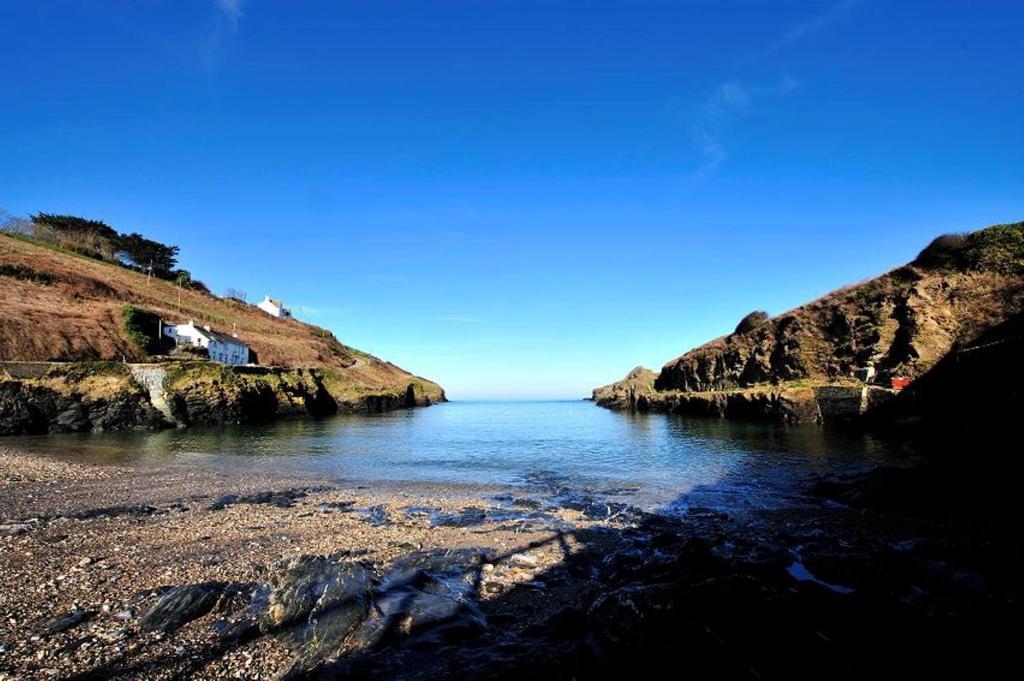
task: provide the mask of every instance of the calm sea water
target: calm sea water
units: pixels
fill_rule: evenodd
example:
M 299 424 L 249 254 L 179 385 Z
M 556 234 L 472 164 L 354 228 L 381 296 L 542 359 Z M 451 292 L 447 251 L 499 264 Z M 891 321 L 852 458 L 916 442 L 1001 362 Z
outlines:
M 769 505 L 786 498 L 794 483 L 819 473 L 853 470 L 898 453 L 889 444 L 866 435 L 809 426 L 785 426 L 614 412 L 581 402 L 458 402 L 373 416 L 340 416 L 323 420 L 281 422 L 267 425 L 184 429 L 147 433 L 114 433 L 28 437 L 9 441 L 20 449 L 95 463 L 195 465 L 260 472 L 315 473 L 354 482 L 419 482 L 488 485 L 528 485 L 542 477 L 597 491 L 615 488 L 646 508 L 671 509 L 693 504 L 722 506 Z

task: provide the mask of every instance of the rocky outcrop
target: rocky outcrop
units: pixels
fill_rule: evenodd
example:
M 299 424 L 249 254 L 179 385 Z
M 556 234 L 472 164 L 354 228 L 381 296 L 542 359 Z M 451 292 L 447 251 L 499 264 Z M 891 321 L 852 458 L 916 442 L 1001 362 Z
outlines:
M 377 412 L 428 405 L 445 400 L 443 391 L 436 385 L 420 379 L 390 389 L 351 391 L 351 384 L 342 373 L 328 369 L 290 369 L 228 366 L 202 360 L 158 364 L 134 365 L 111 362 L 76 363 L 16 362 L 0 363 L 0 435 L 16 435 L 32 433 L 154 429 L 175 426 L 257 423 L 283 418 L 318 417 L 344 412 Z
M 52 432 L 83 432 L 103 430 L 134 430 L 159 428 L 168 425 L 162 414 L 151 405 L 146 392 L 130 380 L 126 371 L 120 372 L 106 365 L 90 376 L 72 375 L 58 376 L 52 375 L 42 379 L 4 379 L 0 372 L 0 435 L 11 435 Z
M 322 373 L 317 370 L 300 370 L 232 368 L 206 363 L 193 363 L 172 369 L 167 380 L 167 401 L 176 420 L 183 425 L 212 425 L 228 423 L 247 423 L 267 421 L 282 417 L 309 416 L 324 416 L 337 413 L 340 407 L 325 386 Z
M 593 390 L 592 400 L 603 406 L 611 408 L 649 411 L 649 398 L 654 394 L 654 383 L 657 377 L 656 373 L 642 366 L 638 366 L 631 371 L 624 380 Z
M 707 391 L 749 387 L 761 384 L 803 380 L 833 382 L 853 378 L 860 369 L 873 368 L 872 381 L 880 385 L 897 376 L 917 377 L 929 369 L 955 345 L 966 343 L 995 323 L 1024 308 L 1021 279 L 992 273 L 959 273 L 931 272 L 908 266 L 783 314 L 745 332 L 732 334 L 703 345 L 666 364 L 654 384 L 657 390 Z
M 784 388 L 762 387 L 743 390 L 693 392 L 652 390 L 641 394 L 630 388 L 620 389 L 615 384 L 595 391 L 595 401 L 601 406 L 616 409 L 707 417 L 764 420 L 786 423 L 836 423 L 856 420 L 894 397 L 893 391 L 871 386 L 825 386 L 802 388 Z
M 747 316 L 731 334 L 702 345 L 667 363 L 652 382 L 649 374 L 634 370 L 625 380 L 594 390 L 594 399 L 603 407 L 730 416 L 754 416 L 791 421 L 860 417 L 891 396 L 886 389 L 896 376 L 916 379 L 927 374 L 952 352 L 968 346 L 989 330 L 1024 311 L 1024 223 L 996 226 L 967 235 L 939 238 L 912 263 L 855 286 L 844 288 L 771 319 L 758 312 Z M 845 391 L 865 389 L 862 409 L 854 409 Z

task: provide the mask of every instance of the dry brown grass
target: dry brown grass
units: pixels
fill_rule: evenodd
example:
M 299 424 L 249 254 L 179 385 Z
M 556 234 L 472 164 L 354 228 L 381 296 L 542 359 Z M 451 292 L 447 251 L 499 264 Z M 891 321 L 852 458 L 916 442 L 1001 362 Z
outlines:
M 128 269 L 0 233 L 0 267 L 0 282 L 3 303 L 0 307 L 0 360 L 144 360 L 123 331 L 122 311 L 125 303 L 157 313 L 170 322 L 193 320 L 227 333 L 234 331 L 256 352 L 261 364 L 288 367 L 324 367 L 342 371 L 345 379 L 370 390 L 400 382 L 409 383 L 412 376 L 399 368 L 341 344 L 334 336 L 296 320 L 273 318 L 253 306 L 178 287 L 173 284 Z M 19 272 L 17 277 L 3 272 Z

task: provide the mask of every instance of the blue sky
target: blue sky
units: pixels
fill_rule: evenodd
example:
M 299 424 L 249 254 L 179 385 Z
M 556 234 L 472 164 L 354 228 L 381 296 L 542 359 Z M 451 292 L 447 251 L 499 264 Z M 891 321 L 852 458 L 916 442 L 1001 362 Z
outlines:
M 307 320 L 333 328 L 343 341 L 443 383 L 453 398 L 578 397 L 642 364 L 655 368 L 691 347 L 728 331 L 753 308 L 779 312 L 908 260 L 934 235 L 1024 219 L 1024 4 L 1017 2 L 500 2 L 271 2 L 267 0 L 40 2 L 0 4 L 0 206 L 15 214 L 42 211 L 80 214 L 181 246 L 181 263 L 219 293 L 228 287 L 285 298 Z

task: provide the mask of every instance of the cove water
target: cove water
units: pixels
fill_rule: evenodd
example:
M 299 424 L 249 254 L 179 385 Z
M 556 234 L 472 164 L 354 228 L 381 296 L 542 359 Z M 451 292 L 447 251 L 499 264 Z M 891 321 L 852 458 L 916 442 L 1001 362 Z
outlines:
M 795 483 L 803 483 L 814 475 L 857 470 L 873 462 L 900 454 L 897 447 L 866 434 L 807 425 L 791 426 L 608 411 L 584 401 L 565 402 L 456 402 L 378 415 L 344 415 L 321 420 L 285 421 L 263 425 L 195 428 L 145 432 L 33 436 L 7 440 L 20 450 L 91 463 L 129 465 L 187 465 L 262 472 L 271 479 L 276 472 L 307 473 L 358 483 L 417 483 L 495 486 L 528 485 L 541 478 L 595 491 L 612 490 L 648 510 L 672 510 L 694 505 L 721 507 L 772 506 L 792 497 Z

